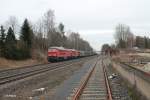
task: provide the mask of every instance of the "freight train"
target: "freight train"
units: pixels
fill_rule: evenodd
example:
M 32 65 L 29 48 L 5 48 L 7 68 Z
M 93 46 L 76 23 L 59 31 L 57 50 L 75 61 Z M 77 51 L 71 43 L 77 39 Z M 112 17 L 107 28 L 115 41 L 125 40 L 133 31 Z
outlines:
M 48 53 L 47 58 L 49 62 L 63 61 L 66 60 L 73 59 L 81 57 L 91 56 L 95 54 L 93 51 L 88 52 L 90 51 L 80 51 L 73 49 L 67 49 L 63 47 L 51 47 L 48 49 Z

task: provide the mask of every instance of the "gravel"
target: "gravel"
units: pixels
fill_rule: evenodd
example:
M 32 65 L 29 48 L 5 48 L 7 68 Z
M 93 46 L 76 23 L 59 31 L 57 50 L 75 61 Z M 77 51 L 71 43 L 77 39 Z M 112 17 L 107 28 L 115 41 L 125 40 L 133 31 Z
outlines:
M 81 63 L 74 64 L 71 66 L 70 66 L 63 68 L 60 70 L 51 71 L 37 75 L 33 76 L 34 77 L 29 77 L 22 80 L 17 81 L 3 87 L 0 87 L 0 100 L 30 100 L 34 98 L 35 97 L 42 98 L 46 93 L 53 94 L 55 91 L 56 87 L 60 85 L 65 80 L 66 80 L 71 77 L 74 73 L 74 72 L 78 70 L 82 67 L 83 67 L 84 62 L 79 62 Z M 90 58 L 93 59 L 93 57 Z

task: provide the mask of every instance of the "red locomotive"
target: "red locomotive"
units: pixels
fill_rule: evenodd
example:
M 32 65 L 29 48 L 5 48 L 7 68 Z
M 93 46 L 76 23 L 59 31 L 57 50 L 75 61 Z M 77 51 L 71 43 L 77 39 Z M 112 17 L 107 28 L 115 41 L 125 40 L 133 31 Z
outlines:
M 92 51 L 80 51 L 73 49 L 67 49 L 63 47 L 50 47 L 48 50 L 48 61 L 50 62 L 61 61 L 71 59 L 82 57 L 91 56 L 97 54 Z
M 50 47 L 48 50 L 48 60 L 49 62 L 60 61 L 69 59 L 76 58 L 80 56 L 80 52 L 76 50 L 72 49 L 66 49 L 62 47 Z

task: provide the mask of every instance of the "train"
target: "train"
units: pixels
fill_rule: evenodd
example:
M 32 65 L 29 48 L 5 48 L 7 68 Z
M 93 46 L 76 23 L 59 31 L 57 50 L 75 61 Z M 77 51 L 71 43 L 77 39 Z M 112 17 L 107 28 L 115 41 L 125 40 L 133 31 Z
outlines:
M 47 58 L 48 62 L 55 62 L 68 60 L 73 59 L 84 57 L 95 55 L 96 54 L 92 51 L 81 51 L 73 49 L 69 49 L 62 47 L 49 47 L 48 49 Z

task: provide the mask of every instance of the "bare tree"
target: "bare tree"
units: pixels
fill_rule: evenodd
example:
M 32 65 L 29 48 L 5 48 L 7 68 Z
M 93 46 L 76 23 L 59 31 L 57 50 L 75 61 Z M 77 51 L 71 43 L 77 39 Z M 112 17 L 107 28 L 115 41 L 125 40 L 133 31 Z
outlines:
M 127 39 L 127 46 L 128 48 L 132 48 L 135 44 L 135 41 L 133 33 L 130 32 Z
M 133 47 L 134 43 L 133 45 L 134 37 L 135 36 L 131 33 L 130 28 L 129 26 L 122 24 L 118 24 L 116 28 L 116 31 L 114 35 L 115 39 L 116 42 L 119 47 L 124 48 L 128 47 L 129 48 Z M 128 45 L 129 44 L 131 45 Z
M 44 24 L 42 20 L 40 19 L 34 24 L 33 28 L 34 32 L 37 37 L 43 38 L 45 33 L 44 32 Z
M 14 33 L 18 33 L 19 31 L 19 26 L 18 19 L 14 16 L 10 16 L 8 20 L 6 21 L 5 26 L 7 30 L 10 26 L 14 32 Z
M 52 40 L 52 33 L 56 32 L 55 31 L 55 18 L 54 11 L 52 10 L 48 10 L 44 15 L 43 19 L 44 25 L 44 31 L 47 35 L 48 41 L 48 46 L 51 46 Z
M 70 48 L 71 48 L 83 51 L 87 51 L 88 52 L 93 51 L 93 50 L 89 43 L 81 38 L 79 34 L 79 33 L 72 32 L 69 36 L 68 38 L 70 43 Z
M 34 25 L 33 29 L 35 37 L 33 42 L 34 46 L 33 48 L 34 50 L 34 54 L 35 56 L 34 57 L 39 59 L 44 58 L 45 54 L 46 56 L 47 50 L 47 46 L 48 48 L 47 43 L 47 39 L 45 35 L 46 35 L 46 34 L 44 30 L 44 23 L 42 19 L 39 19 Z
M 79 41 L 80 35 L 77 33 L 72 32 L 69 36 L 70 37 L 68 37 L 71 42 L 71 47 L 75 49 L 79 49 L 78 48 L 79 43 L 78 45 Z

